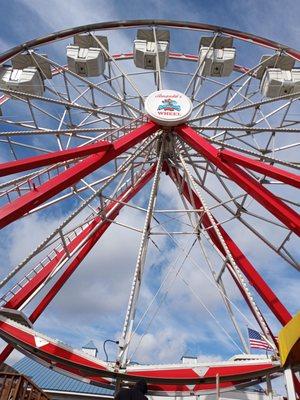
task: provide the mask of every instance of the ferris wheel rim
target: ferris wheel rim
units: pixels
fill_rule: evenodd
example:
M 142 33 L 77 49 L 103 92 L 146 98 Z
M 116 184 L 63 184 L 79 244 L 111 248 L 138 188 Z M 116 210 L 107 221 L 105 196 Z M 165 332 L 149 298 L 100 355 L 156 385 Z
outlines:
M 173 28 L 192 29 L 202 31 L 208 31 L 220 33 L 224 33 L 232 37 L 245 41 L 249 41 L 253 43 L 264 47 L 268 47 L 274 50 L 283 50 L 293 58 L 300 60 L 300 50 L 298 50 L 267 38 L 245 32 L 216 25 L 207 24 L 196 22 L 183 21 L 159 19 L 140 19 L 138 20 L 122 20 L 116 21 L 95 23 L 73 27 L 68 29 L 54 32 L 54 33 L 27 41 L 17 46 L 11 48 L 0 54 L 0 63 L 6 62 L 7 60 L 25 50 L 31 49 L 36 46 L 50 43 L 54 41 L 65 39 L 75 34 L 99 30 L 109 30 L 119 28 L 134 28 L 142 26 L 163 26 Z

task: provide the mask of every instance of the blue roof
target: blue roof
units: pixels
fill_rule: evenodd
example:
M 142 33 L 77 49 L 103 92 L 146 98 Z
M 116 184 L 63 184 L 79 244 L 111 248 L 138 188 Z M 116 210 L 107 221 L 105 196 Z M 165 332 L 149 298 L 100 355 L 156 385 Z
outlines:
M 78 380 L 64 375 L 54 371 L 26 357 L 25 357 L 20 360 L 13 366 L 16 370 L 32 379 L 36 385 L 45 390 L 61 391 L 81 393 L 104 395 L 105 396 L 113 396 L 113 390 L 103 388 L 82 382 Z

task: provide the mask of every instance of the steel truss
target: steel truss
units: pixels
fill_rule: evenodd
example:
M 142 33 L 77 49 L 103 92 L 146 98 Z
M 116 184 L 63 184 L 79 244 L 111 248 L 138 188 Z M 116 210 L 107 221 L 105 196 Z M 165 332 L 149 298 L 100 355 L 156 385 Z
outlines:
M 93 33 L 99 30 L 151 26 L 156 43 L 158 27 L 185 28 L 213 33 L 213 42 L 220 34 L 282 52 L 300 62 L 300 53 L 274 42 L 248 34 L 208 25 L 167 21 L 125 21 L 79 27 L 26 43 L 25 48 L 38 65 L 46 60 L 51 64 L 53 79 L 63 84 L 59 91 L 51 80 L 45 79 L 45 97 L 2 88 L 0 104 L 3 108 L 18 102 L 21 116 L 17 121 L 4 114 L 1 118 L 0 145 L 9 149 L 12 157 L 0 164 L 0 177 L 6 178 L 0 182 L 0 227 L 4 228 L 33 213 L 75 201 L 80 203 L 60 226 L 0 282 L 0 287 L 6 290 L 1 298 L 0 321 L 0 335 L 9 343 L 0 356 L 3 363 L 15 347 L 51 367 L 98 385 L 114 387 L 116 382 L 130 382 L 145 376 L 152 394 L 183 395 L 200 394 L 246 386 L 266 378 L 271 378 L 282 372 L 278 358 L 270 359 L 220 362 L 215 364 L 138 366 L 130 364 L 129 347 L 136 331 L 134 326 L 148 248 L 151 241 L 156 247 L 155 236 L 195 235 L 195 243 L 207 240 L 221 260 L 221 268 L 217 274 L 210 266 L 214 284 L 221 295 L 245 352 L 247 345 L 237 322 L 223 279 L 223 274 L 228 271 L 267 340 L 277 355 L 277 343 L 269 322 L 257 304 L 248 285 L 254 288 L 271 312 L 283 326 L 293 317 L 224 226 L 228 221 L 239 221 L 261 241 L 296 269 L 300 269 L 295 256 L 287 245 L 300 235 L 300 217 L 297 211 L 298 201 L 277 187 L 294 190 L 300 188 L 299 165 L 294 152 L 299 143 L 282 141 L 282 135 L 293 137 L 300 132 L 300 122 L 292 117 L 292 111 L 299 98 L 299 93 L 266 100 L 260 97 L 258 88 L 251 88 L 257 81 L 257 70 L 265 65 L 263 61 L 253 67 L 234 65 L 235 76 L 224 83 L 213 78 L 200 75 L 201 65 L 182 71 L 163 70 L 157 61 L 154 71 L 128 73 L 121 62 L 131 62 L 133 53 L 111 54 Z M 33 325 L 112 224 L 117 224 L 142 234 L 118 354 L 114 363 L 106 363 L 70 348 L 57 341 L 35 331 Z M 41 55 L 35 50 L 36 46 L 65 39 L 81 32 L 89 32 L 105 54 L 108 72 L 97 82 L 78 75 L 56 61 Z M 137 84 L 138 79 L 153 79 L 154 90 L 165 88 L 168 76 L 184 78 L 187 84 L 183 90 L 193 100 L 193 112 L 188 122 L 172 129 L 157 125 L 144 115 L 144 89 Z M 160 178 L 162 171 L 175 183 L 185 210 L 156 210 Z M 126 206 L 146 214 L 143 230 L 116 220 L 120 211 Z M 147 208 L 129 202 L 153 179 Z M 255 227 L 250 218 L 280 231 L 280 244 Z M 169 58 L 175 62 L 189 61 L 192 67 L 199 58 L 195 55 L 171 52 Z M 25 49 L 22 45 L 0 55 L 1 64 Z M 40 299 L 28 318 L 23 312 L 34 299 Z M 171 231 L 166 228 L 174 222 L 183 224 L 182 231 Z M 16 283 L 16 277 L 23 270 L 26 276 Z M 188 223 L 181 220 L 180 213 L 188 216 Z M 159 219 L 163 214 L 169 218 L 162 223 Z M 216 186 L 223 191 L 224 198 L 215 190 Z M 38 297 L 44 289 L 48 290 L 42 298 Z M 216 217 L 222 210 L 223 218 Z M 269 59 L 278 57 L 276 52 Z M 188 251 L 184 259 L 191 257 Z

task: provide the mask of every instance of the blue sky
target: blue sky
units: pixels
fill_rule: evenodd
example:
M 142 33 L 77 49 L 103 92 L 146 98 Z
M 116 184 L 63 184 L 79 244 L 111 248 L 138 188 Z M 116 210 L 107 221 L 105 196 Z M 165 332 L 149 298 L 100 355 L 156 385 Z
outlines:
M 21 42 L 74 26 L 104 21 L 130 19 L 155 18 L 194 21 L 228 27 L 260 35 L 296 48 L 299 44 L 300 30 L 299 21 L 300 3 L 290 0 L 286 1 L 270 0 L 262 2 L 257 0 L 239 1 L 144 1 L 50 0 L 13 0 L 1 5 L 1 15 L 0 50 L 4 51 Z M 90 268 L 89 273 L 80 272 L 73 282 L 67 284 L 65 290 L 49 308 L 45 317 L 41 318 L 38 324 L 39 329 L 78 347 L 93 338 L 99 345 L 108 335 L 117 335 L 117 324 L 124 310 L 119 307 L 120 297 L 110 298 L 110 306 L 100 308 L 97 300 L 86 298 L 88 310 L 82 305 L 83 296 L 77 301 L 74 293 L 82 289 L 82 281 L 87 289 L 95 289 L 95 293 L 100 290 L 104 296 L 109 296 L 109 287 L 104 286 L 100 289 L 95 283 L 93 277 L 97 275 L 97 264 L 99 260 L 105 265 L 109 265 L 111 252 L 115 251 L 111 243 L 119 232 L 117 228 L 103 239 L 102 249 L 92 254 L 84 264 Z M 225 358 L 232 354 L 233 350 L 226 342 L 219 352 L 215 351 L 216 343 L 208 341 L 209 330 L 202 329 L 200 339 L 179 328 L 184 324 L 193 322 L 188 317 L 176 320 L 163 310 L 158 323 L 165 319 L 171 321 L 169 328 L 161 332 L 162 347 L 168 345 L 167 350 L 169 354 L 155 350 L 155 355 L 161 360 L 175 361 L 172 352 L 177 356 L 184 352 L 201 355 L 203 360 Z M 44 235 L 59 222 L 66 210 L 61 210 L 61 214 L 37 216 L 24 220 L 23 225 L 9 233 L 12 246 L 22 241 L 23 247 L 10 255 L 10 261 L 16 262 Z M 138 242 L 137 235 L 131 233 L 124 239 L 128 254 L 117 255 L 114 259 L 115 265 L 126 264 L 134 264 L 136 247 Z M 164 205 L 168 201 L 172 203 L 175 192 L 172 185 L 163 180 Z M 148 278 L 154 282 L 155 275 L 167 260 L 163 258 L 154 263 L 155 267 L 149 269 Z M 108 275 L 108 282 L 112 283 L 116 274 L 121 278 L 126 278 L 126 273 L 113 266 Z M 149 354 L 154 351 L 155 339 L 153 333 L 146 338 L 145 353 Z M 125 222 L 134 219 L 135 223 L 142 225 L 141 216 L 126 212 L 122 217 Z M 176 290 L 169 298 L 173 317 L 176 312 L 176 307 L 182 306 L 176 301 Z M 211 299 L 210 305 L 218 315 L 222 313 Z M 94 313 L 108 311 L 108 316 L 103 319 Z M 293 272 L 287 278 L 290 285 L 295 285 Z M 169 259 L 176 255 L 168 242 Z M 146 303 L 152 295 L 146 291 L 142 300 Z M 158 257 L 155 249 L 151 248 L 150 259 Z M 36 234 L 29 238 L 24 238 L 29 229 Z M 180 300 L 184 299 L 185 294 L 179 286 L 177 292 L 181 294 Z M 297 308 L 293 297 L 289 303 L 294 306 L 293 313 Z M 258 255 L 253 256 L 259 264 L 262 258 Z M 115 286 L 116 293 L 122 291 L 122 286 Z M 114 318 L 109 312 L 116 312 L 121 314 Z M 142 205 L 145 199 L 142 195 L 138 200 Z M 99 321 L 106 324 L 110 329 L 103 328 Z M 273 275 L 270 269 L 268 277 L 272 281 Z M 73 314 L 76 320 L 65 316 Z M 279 266 L 281 274 L 284 270 L 284 266 Z M 232 297 L 238 302 L 235 291 Z M 278 286 L 284 296 L 286 291 Z M 206 296 L 205 285 L 201 288 Z M 177 330 L 176 341 L 172 338 Z M 197 309 L 198 305 L 194 303 L 192 308 Z M 224 340 L 221 334 L 216 339 Z M 155 283 L 150 287 L 155 288 Z M 65 322 L 60 324 L 65 317 Z
M 88 0 L 84 2 L 72 0 L 62 2 L 54 0 L 31 1 L 13 0 L 1 4 L 1 47 L 4 49 L 20 42 L 58 30 L 77 25 L 101 21 L 124 19 L 153 18 L 161 18 L 204 22 L 233 28 L 257 34 L 296 47 L 300 29 L 298 23 L 299 3 L 292 0 L 288 0 L 284 2 L 277 0 L 269 0 L 261 2 L 255 0 L 245 1 L 230 0 L 218 1 L 149 1 L 145 2 L 139 1 L 111 1 L 107 2 L 94 0 Z

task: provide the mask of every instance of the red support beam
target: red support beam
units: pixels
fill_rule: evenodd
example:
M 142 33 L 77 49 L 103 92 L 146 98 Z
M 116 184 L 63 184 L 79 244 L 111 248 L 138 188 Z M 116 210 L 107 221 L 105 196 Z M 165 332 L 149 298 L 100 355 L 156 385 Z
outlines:
M 260 318 L 259 318 L 253 305 L 250 300 L 244 287 L 239 280 L 234 271 L 231 265 L 227 263 L 227 268 L 232 278 L 237 286 L 243 297 L 253 315 L 257 322 L 259 326 L 261 326 L 262 319 L 270 335 L 271 336 L 276 347 L 279 349 L 278 343 L 276 337 L 273 333 L 269 326 L 269 325 L 263 315 L 261 313 Z M 224 253 L 225 253 L 224 251 L 223 256 L 225 256 Z
M 295 187 L 300 189 L 300 176 L 273 166 L 262 161 L 254 159 L 248 157 L 226 149 L 221 149 L 218 154 L 221 160 L 233 164 L 237 164 L 267 176 L 275 179 L 279 181 Z
M 57 253 L 55 257 L 44 266 L 31 280 L 26 284 L 6 303 L 5 307 L 9 308 L 18 309 L 35 291 L 47 278 L 57 266 L 61 262 L 68 256 L 67 252 L 71 253 L 92 231 L 101 221 L 101 217 L 96 217 L 86 228 L 67 245 L 67 250 L 63 249 Z M 105 212 L 109 212 L 113 206 L 115 202 L 111 202 L 107 208 Z M 150 180 L 153 173 L 154 167 L 152 167 L 149 171 L 148 175 Z M 137 192 L 135 190 L 134 194 Z M 122 197 L 125 195 L 123 193 Z
M 125 151 L 136 145 L 136 144 L 155 132 L 159 128 L 154 122 L 149 122 L 134 130 L 115 141 L 109 149 L 90 156 L 79 162 L 72 167 L 63 172 L 24 195 L 10 203 L 4 206 L 0 210 L 0 229 L 6 226 L 24 215 L 34 208 L 40 205 L 60 192 L 73 185 L 83 178 L 108 162 L 114 159 Z
M 236 263 L 248 280 L 249 282 L 256 290 L 282 325 L 286 325 L 292 317 L 291 315 L 272 290 L 267 284 L 247 258 L 227 233 L 221 225 L 218 225 L 219 230 L 226 244 Z M 164 163 L 164 170 L 176 184 L 176 181 L 182 189 L 183 196 L 189 201 L 190 205 L 194 202 L 196 209 L 202 209 L 202 202 L 194 191 L 190 188 L 188 184 L 175 168 L 169 166 Z M 212 227 L 211 223 L 207 214 L 205 213 L 202 215 L 199 211 L 199 215 L 203 226 L 206 230 L 212 241 L 221 253 L 226 257 L 225 251 L 215 231 Z M 218 224 L 218 221 L 214 218 L 215 223 Z
M 70 160 L 85 157 L 102 151 L 106 151 L 113 146 L 111 143 L 104 141 L 100 141 L 93 144 L 66 150 L 57 151 L 50 153 L 27 158 L 4 163 L 0 163 L 0 177 L 29 170 Z
M 116 200 L 111 202 L 105 210 L 105 215 L 112 211 L 108 216 L 109 220 L 110 221 L 104 220 L 99 228 L 87 242 L 55 284 L 35 309 L 29 318 L 31 322 L 35 322 L 62 287 L 83 260 L 108 228 L 112 223 L 112 222 L 118 215 L 120 211 L 124 206 L 124 203 L 128 203 L 149 181 L 153 177 L 155 172 L 156 164 L 154 164 L 137 182 L 134 186 L 127 189 L 125 193 L 121 194 Z M 102 218 L 97 217 L 99 221 Z
M 132 187 L 128 188 L 115 200 L 110 202 L 110 203 L 105 210 L 105 214 L 107 214 L 111 211 L 109 215 L 109 221 L 105 220 L 89 239 L 56 282 L 50 290 L 39 303 L 30 316 L 29 319 L 33 324 L 35 322 L 61 289 L 87 255 L 112 223 L 126 203 L 130 201 L 149 181 L 154 176 L 156 164 L 152 166 L 142 175 Z M 17 308 L 16 304 L 19 308 L 28 298 L 28 291 L 24 291 L 15 302 L 8 302 L 4 307 L 11 308 Z M 0 355 L 0 364 L 4 362 L 11 353 L 14 348 L 10 343 L 5 348 Z M 38 288 L 37 283 L 32 283 L 31 281 L 26 284 L 31 287 L 30 293 L 32 293 Z M 94 221 L 90 224 L 94 226 L 102 221 L 101 217 L 96 217 Z M 45 280 L 58 264 L 58 261 L 57 263 L 48 274 Z M 85 229 L 87 233 L 90 231 L 89 227 Z
M 175 130 L 182 139 L 191 147 L 203 156 L 221 170 L 251 196 L 262 205 L 288 228 L 300 236 L 300 216 L 292 209 L 268 190 L 261 184 L 254 179 L 237 165 L 224 162 L 219 156 L 219 151 L 193 129 L 190 126 L 182 125 L 175 128 Z

